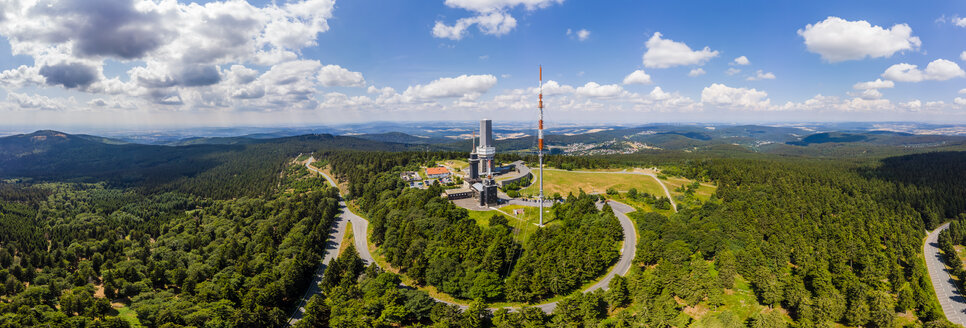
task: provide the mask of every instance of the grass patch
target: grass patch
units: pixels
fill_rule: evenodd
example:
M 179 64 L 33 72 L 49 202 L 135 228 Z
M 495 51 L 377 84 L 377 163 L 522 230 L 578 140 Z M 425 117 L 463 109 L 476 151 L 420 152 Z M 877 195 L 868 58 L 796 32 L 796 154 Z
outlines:
M 447 161 L 443 161 L 437 162 L 437 165 L 440 165 L 449 167 L 458 171 L 463 171 L 469 165 L 468 162 L 460 160 L 445 160 Z
M 731 290 L 733 292 L 723 294 L 724 304 L 714 311 L 718 313 L 729 310 L 743 320 L 749 318 L 767 308 L 759 304 L 755 295 L 750 286 L 750 282 L 739 275 L 735 277 L 735 288 Z
M 634 208 L 639 212 L 654 212 L 669 216 L 674 213 L 674 209 L 663 210 L 657 209 L 652 205 L 645 203 L 644 201 L 633 199 L 627 196 L 627 192 L 623 193 L 620 193 L 616 196 L 611 196 L 609 195 L 605 198 L 623 203 L 629 205 Z M 633 218 L 631 221 L 634 222 Z
M 484 227 L 489 227 L 490 219 L 495 215 L 501 215 L 507 218 L 509 226 L 514 229 L 513 234 L 516 241 L 523 244 L 537 229 L 537 225 L 539 221 L 538 213 L 538 209 L 534 207 L 528 207 L 517 205 L 509 205 L 503 207 L 499 210 L 477 211 L 468 211 L 470 219 L 476 220 L 477 225 Z M 553 215 L 548 206 L 545 216 L 545 225 L 549 225 L 555 223 L 552 219 Z M 512 215 L 514 209 L 523 209 L 525 212 L 519 217 Z
M 544 175 L 545 195 L 549 196 L 559 192 L 563 197 L 572 192 L 576 194 L 581 190 L 587 193 L 605 193 L 607 189 L 612 188 L 621 191 L 626 191 L 634 187 L 640 192 L 660 196 L 664 195 L 663 189 L 653 177 L 640 174 L 629 174 L 607 173 L 583 173 L 567 171 L 545 170 Z M 535 183 L 519 192 L 523 195 L 534 197 L 539 193 L 539 174 L 537 174 Z
M 136 328 L 143 327 L 138 318 L 136 312 L 129 307 L 123 305 L 115 310 L 118 312 L 117 318 L 118 317 L 126 321 L 130 324 L 132 328 Z
M 749 282 L 740 276 L 736 276 L 735 284 L 735 288 L 726 290 L 722 298 L 723 304 L 716 308 L 712 308 L 705 302 L 686 307 L 683 312 L 695 320 L 687 327 L 720 327 L 721 323 L 720 319 L 720 315 L 725 312 L 731 312 L 739 321 L 744 322 L 761 312 L 774 311 L 779 311 L 785 314 L 784 316 L 785 321 L 790 323 L 791 319 L 784 310 L 779 307 L 770 309 L 759 304 L 750 286 Z
M 343 239 L 341 242 L 339 250 L 337 254 L 341 256 L 342 252 L 350 245 L 354 245 L 354 235 L 352 227 L 352 221 L 347 222 L 347 226 L 345 236 L 344 234 Z
M 673 197 L 683 196 L 683 192 L 674 191 L 682 186 L 691 184 L 695 181 L 678 177 L 667 177 L 663 182 L 668 188 Z M 701 183 L 699 187 L 695 193 L 695 197 L 699 200 L 703 202 L 707 201 L 716 190 L 715 186 L 705 183 Z
M 514 229 L 513 234 L 515 240 L 523 244 L 528 240 L 530 236 L 534 234 L 538 228 L 539 220 L 539 209 L 536 207 L 532 207 L 517 205 L 508 205 L 500 208 L 504 215 L 509 217 L 509 225 Z M 562 223 L 562 221 L 555 220 L 554 212 L 550 210 L 549 206 L 544 208 L 544 227 Z M 513 215 L 514 210 L 523 210 L 523 214 Z
M 499 212 L 494 210 L 484 211 L 478 211 L 468 210 L 469 218 L 475 220 L 478 225 L 482 227 L 488 227 L 490 219 L 493 215 L 504 215 Z

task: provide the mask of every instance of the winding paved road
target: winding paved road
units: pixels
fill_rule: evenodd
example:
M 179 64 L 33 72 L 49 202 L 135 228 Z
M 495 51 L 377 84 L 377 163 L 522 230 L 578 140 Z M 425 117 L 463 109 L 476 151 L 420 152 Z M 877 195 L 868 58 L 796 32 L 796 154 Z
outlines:
M 367 233 L 368 221 L 349 210 L 344 201 L 340 200 L 339 204 L 342 212 L 337 219 L 335 225 L 330 231 L 330 237 L 327 242 L 326 253 L 321 264 L 317 270 L 312 283 L 301 301 L 299 306 L 292 315 L 289 321 L 289 325 L 294 325 L 304 314 L 304 308 L 311 296 L 321 292 L 318 287 L 327 264 L 336 256 L 346 230 L 347 222 L 352 222 L 355 245 L 361 259 L 367 264 L 376 263 L 369 250 Z M 606 289 L 609 283 L 615 275 L 626 275 L 629 270 L 635 255 L 637 242 L 635 228 L 627 213 L 633 212 L 634 208 L 622 203 L 610 201 L 611 208 L 618 219 L 622 227 L 624 239 L 618 262 L 599 282 L 583 291 L 590 292 L 601 288 Z M 336 181 L 320 170 L 310 165 L 315 159 L 311 156 L 305 165 L 309 170 L 317 173 L 326 179 L 332 186 L 337 186 Z M 556 301 L 532 306 L 542 310 L 547 313 L 551 313 L 558 306 Z M 436 301 L 451 305 L 455 305 L 463 310 L 468 309 L 466 305 L 454 303 L 434 298 Z M 534 203 L 519 203 L 526 206 L 535 206 Z M 490 308 L 493 312 L 499 308 Z
M 923 249 L 927 267 L 932 283 L 934 289 L 943 310 L 948 320 L 956 324 L 962 325 L 966 325 L 966 300 L 958 288 L 947 269 L 939 249 L 938 238 L 939 233 L 949 227 L 949 223 L 946 223 L 929 233 L 924 244 Z
M 578 170 L 570 171 L 558 169 L 549 169 L 545 168 L 545 170 L 552 171 L 558 171 L 576 173 L 582 173 L 605 174 L 626 174 L 645 175 L 654 178 L 657 183 L 661 186 L 670 202 L 674 211 L 677 212 L 677 207 L 675 202 L 668 189 L 665 185 L 656 175 L 649 173 L 642 172 L 614 171 L 580 171 Z

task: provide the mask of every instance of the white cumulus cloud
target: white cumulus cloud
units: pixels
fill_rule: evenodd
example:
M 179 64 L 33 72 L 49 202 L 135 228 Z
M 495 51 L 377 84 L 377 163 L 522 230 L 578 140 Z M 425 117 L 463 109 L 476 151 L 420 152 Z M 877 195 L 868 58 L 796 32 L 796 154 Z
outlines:
M 471 26 L 477 25 L 479 30 L 485 34 L 494 35 L 503 35 L 508 33 L 516 27 L 517 22 L 515 18 L 504 12 L 489 12 L 472 17 L 458 19 L 455 25 L 450 26 L 437 20 L 431 33 L 438 38 L 444 38 L 454 40 L 459 40 L 463 38 L 467 29 Z
M 958 105 L 961 105 L 966 106 L 966 98 L 957 97 L 955 98 L 954 99 L 954 103 Z
M 729 87 L 723 84 L 714 83 L 710 86 L 704 88 L 701 94 L 701 102 L 707 104 L 736 108 L 753 109 L 768 109 L 770 105 L 770 101 L 766 92 L 755 89 L 739 88 Z
M 896 85 L 893 81 L 889 80 L 876 79 L 875 81 L 870 81 L 857 83 L 853 85 L 853 89 L 858 90 L 878 89 L 885 88 L 892 88 Z
M 476 97 L 486 92 L 493 87 L 497 82 L 497 77 L 488 74 L 486 75 L 463 75 L 453 78 L 441 78 L 424 85 L 417 85 L 408 87 L 403 93 L 403 96 L 420 99 L 462 97 Z
M 700 68 L 693 68 L 688 74 L 688 76 L 693 77 L 694 77 L 706 74 L 706 72 L 704 69 Z
M 771 72 L 764 72 L 761 70 L 757 70 L 756 75 L 754 76 L 750 76 L 745 80 L 752 81 L 770 79 L 774 79 L 777 77 Z
M 868 100 L 874 99 L 878 99 L 882 97 L 882 93 L 876 89 L 866 89 L 861 92 L 849 92 L 848 94 L 851 96 L 860 98 Z
M 326 65 L 319 70 L 318 79 L 321 85 L 327 87 L 337 86 L 348 87 L 360 87 L 365 86 L 365 81 L 362 74 L 358 72 L 353 72 L 337 65 Z
M 926 80 L 931 80 L 942 81 L 960 77 L 966 77 L 966 73 L 955 63 L 951 61 L 943 59 L 938 59 L 929 63 L 924 71 L 919 69 L 917 65 L 902 63 L 891 65 L 881 76 L 887 79 L 900 82 L 920 82 Z
M 642 70 L 635 70 L 635 71 L 626 76 L 623 81 L 623 84 L 627 85 L 628 84 L 648 84 L 652 83 L 651 77 L 646 73 Z
M 554 4 L 560 4 L 564 0 L 447 0 L 443 3 L 448 7 L 464 9 L 475 13 L 475 16 L 458 19 L 455 24 L 449 25 L 437 20 L 432 30 L 433 37 L 459 40 L 463 38 L 467 29 L 473 25 L 478 25 L 479 30 L 485 34 L 500 36 L 507 34 L 516 27 L 518 21 L 507 12 L 512 8 L 522 6 L 531 11 L 548 7 Z
M 159 108 L 153 105 L 182 105 L 186 108 L 242 108 L 251 109 L 304 108 L 313 106 L 312 93 L 320 86 L 330 85 L 359 84 L 361 74 L 355 73 L 332 79 L 330 72 L 319 72 L 317 62 L 307 65 L 299 60 L 302 48 L 317 46 L 317 35 L 330 29 L 327 22 L 333 15 L 334 0 L 296 0 L 258 7 L 246 1 L 216 0 L 202 4 L 173 1 L 114 0 L 108 1 L 67 0 L 0 2 L 0 34 L 10 42 L 13 55 L 31 56 L 35 65 L 0 72 L 0 78 L 5 86 L 21 87 L 43 84 L 95 94 L 129 97 L 127 101 L 103 100 L 104 104 L 122 104 L 126 107 Z M 113 78 L 104 76 L 105 64 L 109 59 L 131 68 Z M 259 74 L 266 78 L 276 76 L 274 82 L 303 81 L 295 85 L 290 83 L 271 85 L 269 79 L 259 79 Z M 292 70 L 284 64 L 293 62 L 302 68 L 312 66 L 315 70 Z M 282 71 L 308 75 L 276 77 Z
M 580 41 L 586 41 L 589 37 L 591 33 L 590 31 L 585 29 L 581 29 L 575 32 L 571 29 L 567 28 L 566 35 L 571 36 L 571 38 L 575 38 Z
M 868 57 L 874 58 L 889 57 L 900 51 L 918 49 L 921 45 L 920 39 L 912 35 L 912 29 L 906 24 L 897 24 L 887 29 L 880 26 L 875 26 L 864 20 L 854 21 L 848 21 L 838 17 L 829 17 L 825 20 L 814 24 L 809 24 L 803 29 L 798 30 L 798 34 L 804 38 L 807 49 L 812 52 L 820 55 L 824 59 L 830 62 L 837 62 L 862 59 Z
M 966 51 L 963 51 L 960 55 L 960 59 L 963 61 L 966 61 Z
M 606 85 L 601 85 L 595 82 L 588 82 L 583 86 L 576 88 L 576 94 L 587 97 L 598 98 L 614 97 L 622 94 L 624 90 L 622 87 L 616 84 Z
M 750 63 L 749 59 L 745 56 L 741 56 L 734 59 L 732 64 L 736 65 L 740 65 L 744 66 L 746 65 L 750 65 Z
M 713 51 L 708 47 L 695 51 L 683 42 L 678 42 L 668 39 L 663 39 L 661 32 L 655 32 L 649 40 L 645 44 L 647 50 L 643 56 L 643 63 L 645 67 L 654 68 L 665 68 L 677 66 L 694 65 L 702 65 L 719 54 L 719 51 Z
M 920 100 L 916 99 L 916 100 L 909 101 L 904 103 L 900 103 L 899 105 L 904 108 L 914 111 L 917 111 L 922 108 L 922 103 Z

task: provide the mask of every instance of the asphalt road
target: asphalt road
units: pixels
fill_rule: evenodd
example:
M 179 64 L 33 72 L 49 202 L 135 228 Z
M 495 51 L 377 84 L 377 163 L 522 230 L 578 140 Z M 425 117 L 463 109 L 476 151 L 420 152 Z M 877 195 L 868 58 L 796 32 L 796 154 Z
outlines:
M 951 277 L 942 258 L 938 243 L 938 236 L 941 231 L 948 228 L 949 223 L 946 223 L 935 230 L 929 233 L 924 244 L 923 249 L 927 267 L 935 292 L 943 310 L 948 320 L 956 324 L 962 325 L 966 325 L 966 300 L 956 285 L 956 283 Z
M 326 241 L 326 250 L 321 263 L 314 274 L 312 281 L 302 298 L 299 305 L 290 317 L 289 325 L 293 325 L 300 320 L 304 315 L 305 307 L 312 296 L 320 293 L 321 291 L 318 286 L 322 279 L 323 275 L 328 263 L 334 259 L 337 255 L 346 230 L 347 224 L 350 220 L 345 213 L 352 213 L 346 210 L 345 201 L 340 201 L 340 206 L 342 213 L 337 217 L 333 227 L 330 227 L 329 236 Z M 311 157 L 306 164 L 306 168 L 321 173 L 316 169 L 309 165 L 315 160 Z M 336 185 L 333 180 L 325 176 L 334 187 Z M 354 227 L 356 222 L 353 222 Z
M 611 208 L 621 225 L 624 235 L 624 241 L 622 246 L 620 258 L 614 268 L 600 281 L 584 292 L 590 292 L 602 288 L 606 289 L 612 279 L 616 275 L 626 275 L 630 268 L 636 253 L 637 238 L 634 225 L 627 214 L 636 210 L 628 205 L 614 201 L 609 201 Z
M 357 215 L 347 208 L 344 201 L 339 201 L 342 212 L 337 219 L 335 226 L 330 232 L 330 237 L 327 243 L 326 254 L 315 275 L 312 284 L 306 292 L 299 306 L 289 321 L 290 326 L 300 320 L 304 312 L 304 308 L 311 296 L 321 292 L 318 288 L 327 263 L 336 256 L 346 229 L 347 222 L 352 222 L 355 245 L 361 259 L 367 264 L 376 263 L 368 249 L 367 234 L 368 221 Z M 611 208 L 618 219 L 623 230 L 624 240 L 619 259 L 616 265 L 605 276 L 602 280 L 583 291 L 590 292 L 601 288 L 606 289 L 609 283 L 615 275 L 625 275 L 629 270 L 635 255 L 637 241 L 634 225 L 626 214 L 635 211 L 632 207 L 622 203 L 610 201 Z M 338 186 L 331 177 L 309 164 L 316 160 L 311 157 L 305 164 L 308 169 L 321 175 L 334 186 Z M 533 305 L 547 313 L 552 313 L 557 306 L 557 302 Z M 455 305 L 464 311 L 467 306 L 433 298 L 437 301 L 451 305 Z M 536 206 L 536 203 L 519 202 L 521 206 Z M 489 308 L 494 311 L 500 308 Z
M 368 248 L 367 241 L 367 237 L 368 221 L 349 210 L 344 200 L 340 200 L 339 204 L 342 211 L 338 221 L 346 221 L 352 223 L 355 246 L 360 257 L 367 265 L 375 262 Z M 321 175 L 333 186 L 337 186 L 337 183 L 331 177 L 314 167 L 310 165 L 316 159 L 310 158 L 306 163 L 307 168 Z M 337 233 L 344 234 L 345 226 L 344 224 Z M 340 236 L 339 242 L 340 244 L 342 239 Z M 361 238 L 358 236 L 364 236 Z

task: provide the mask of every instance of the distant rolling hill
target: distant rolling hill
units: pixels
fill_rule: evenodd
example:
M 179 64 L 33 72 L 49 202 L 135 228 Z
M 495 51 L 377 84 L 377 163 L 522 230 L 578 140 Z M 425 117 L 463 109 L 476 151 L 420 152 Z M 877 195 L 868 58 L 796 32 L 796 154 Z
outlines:
M 368 134 L 354 135 L 353 137 L 369 140 L 392 143 L 415 144 L 442 144 L 453 143 L 453 139 L 448 138 L 428 137 L 416 136 L 400 132 L 389 132 L 385 133 Z
M 38 181 L 50 180 L 87 182 L 102 181 L 125 186 L 136 186 L 153 190 L 180 190 L 206 196 L 223 197 L 264 194 L 272 186 L 285 161 L 301 153 L 340 149 L 395 151 L 418 149 L 423 150 L 425 146 L 381 142 L 326 134 L 255 140 L 232 144 L 206 144 L 175 146 L 124 144 L 108 139 L 84 135 L 73 135 L 55 131 L 44 130 L 31 133 L 0 138 L 0 178 L 25 178 Z
M 856 148 L 860 145 L 849 145 L 857 143 L 864 147 L 876 148 L 881 150 L 956 146 L 964 144 L 966 137 L 935 135 L 920 135 L 883 131 L 861 131 L 817 132 L 795 127 L 777 127 L 750 125 L 722 126 L 676 125 L 655 125 L 635 127 L 612 127 L 602 131 L 579 134 L 559 134 L 547 133 L 544 143 L 549 147 L 565 147 L 569 145 L 582 144 L 588 145 L 609 142 L 614 140 L 636 142 L 664 150 L 687 150 L 691 151 L 720 150 L 722 145 L 737 146 L 757 152 L 775 152 L 780 154 L 819 155 L 834 153 L 836 148 Z M 456 140 L 440 137 L 421 137 L 399 132 L 358 135 L 353 137 L 390 143 L 419 144 L 439 150 L 469 151 L 472 143 L 469 139 Z M 499 152 L 529 152 L 535 150 L 536 138 L 532 136 L 496 140 L 495 145 Z
M 787 142 L 790 145 L 807 146 L 811 144 L 816 144 L 831 143 L 835 142 L 842 143 L 857 142 L 869 140 L 867 136 L 860 134 L 855 134 L 835 132 L 828 133 L 821 133 L 810 135 L 799 141 Z

